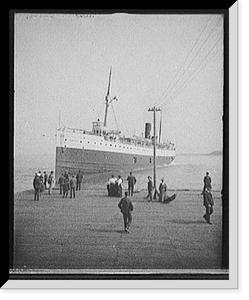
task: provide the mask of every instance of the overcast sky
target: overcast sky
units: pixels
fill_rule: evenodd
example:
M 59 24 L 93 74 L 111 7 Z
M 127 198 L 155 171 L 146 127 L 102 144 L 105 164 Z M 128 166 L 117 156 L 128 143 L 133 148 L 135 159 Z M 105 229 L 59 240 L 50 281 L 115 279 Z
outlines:
M 55 154 L 55 135 L 61 114 L 61 125 L 91 130 L 93 120 L 104 119 L 104 106 L 110 68 L 112 66 L 112 74 L 111 95 L 119 98 L 109 110 L 108 123 L 110 127 L 118 128 L 127 135 L 144 133 L 144 122 L 152 122 L 152 113 L 147 110 L 155 105 L 162 107 L 163 121 L 163 140 L 173 140 L 179 153 L 206 153 L 222 149 L 223 80 L 223 15 L 140 15 L 124 14 L 102 15 L 80 15 L 16 14 L 15 21 L 14 53 L 15 57 L 14 78 L 15 89 L 14 106 L 14 141 L 15 155 L 20 156 L 27 154 Z M 161 114 L 157 113 L 158 120 Z

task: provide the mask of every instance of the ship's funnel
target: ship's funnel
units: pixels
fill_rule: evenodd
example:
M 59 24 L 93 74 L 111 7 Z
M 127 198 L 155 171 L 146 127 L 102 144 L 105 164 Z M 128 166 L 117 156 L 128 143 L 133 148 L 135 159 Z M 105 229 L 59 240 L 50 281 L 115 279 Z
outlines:
M 150 137 L 151 139 L 151 123 L 145 123 L 145 138 L 149 139 Z

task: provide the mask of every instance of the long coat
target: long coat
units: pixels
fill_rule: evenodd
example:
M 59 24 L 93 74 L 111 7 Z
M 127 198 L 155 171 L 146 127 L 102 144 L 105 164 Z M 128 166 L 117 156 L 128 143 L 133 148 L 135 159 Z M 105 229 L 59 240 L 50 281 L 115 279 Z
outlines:
M 213 206 L 214 204 L 214 202 L 211 192 L 207 190 L 205 190 L 203 194 L 203 205 L 207 207 L 208 206 Z

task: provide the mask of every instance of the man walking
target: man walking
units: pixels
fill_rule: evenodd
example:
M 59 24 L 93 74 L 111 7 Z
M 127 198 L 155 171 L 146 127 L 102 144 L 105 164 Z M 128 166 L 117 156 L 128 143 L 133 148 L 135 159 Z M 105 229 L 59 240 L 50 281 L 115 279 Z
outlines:
M 213 212 L 213 208 L 214 204 L 213 198 L 211 193 L 211 189 L 210 187 L 206 187 L 203 193 L 203 205 L 205 206 L 206 210 L 206 212 L 204 216 L 203 216 L 207 223 L 212 224 L 210 220 L 210 217 Z
M 132 221 L 132 218 L 131 211 L 133 211 L 133 207 L 132 203 L 128 197 L 128 192 L 125 192 L 125 197 L 121 199 L 118 205 L 123 215 L 124 224 L 124 228 L 125 232 L 129 233 L 129 229 Z
M 132 174 L 132 172 L 130 172 L 130 174 L 127 179 L 128 183 L 128 190 L 129 196 L 133 196 L 134 186 L 136 183 L 136 179 Z

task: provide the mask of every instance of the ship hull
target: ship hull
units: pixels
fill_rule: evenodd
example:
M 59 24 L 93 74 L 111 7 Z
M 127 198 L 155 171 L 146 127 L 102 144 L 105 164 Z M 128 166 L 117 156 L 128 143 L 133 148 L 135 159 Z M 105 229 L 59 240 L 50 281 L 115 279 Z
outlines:
M 153 157 L 146 155 L 137 155 L 125 153 L 115 153 L 113 152 L 74 148 L 64 147 L 56 146 L 56 160 L 55 173 L 57 181 L 58 177 L 66 171 L 70 174 L 77 174 L 79 170 L 84 174 L 102 173 L 124 171 L 132 171 L 144 169 L 148 169 L 153 168 Z M 173 156 L 157 156 L 157 165 L 160 166 L 169 165 L 173 161 L 175 157 Z

